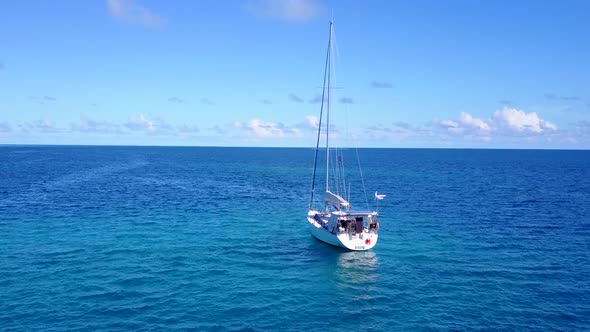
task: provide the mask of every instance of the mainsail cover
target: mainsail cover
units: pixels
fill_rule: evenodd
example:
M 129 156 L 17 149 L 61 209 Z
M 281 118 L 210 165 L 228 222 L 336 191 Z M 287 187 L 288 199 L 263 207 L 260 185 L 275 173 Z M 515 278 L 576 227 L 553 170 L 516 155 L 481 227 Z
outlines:
M 328 189 L 325 194 L 325 201 L 336 205 L 340 208 L 341 207 L 346 209 L 350 209 L 350 203 L 345 200 L 340 196 L 331 192 Z

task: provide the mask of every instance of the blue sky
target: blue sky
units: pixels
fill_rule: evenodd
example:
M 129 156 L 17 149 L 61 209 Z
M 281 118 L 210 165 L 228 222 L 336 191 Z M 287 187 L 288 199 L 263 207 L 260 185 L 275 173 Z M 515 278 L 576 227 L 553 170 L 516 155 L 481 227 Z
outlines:
M 328 21 L 333 17 L 335 28 L 334 138 L 342 145 L 377 147 L 590 148 L 590 1 L 333 1 L 311 0 L 156 1 L 150 0 L 40 1 L 21 0 L 0 3 L 0 144 L 65 144 L 239 146 L 313 146 L 328 31 Z

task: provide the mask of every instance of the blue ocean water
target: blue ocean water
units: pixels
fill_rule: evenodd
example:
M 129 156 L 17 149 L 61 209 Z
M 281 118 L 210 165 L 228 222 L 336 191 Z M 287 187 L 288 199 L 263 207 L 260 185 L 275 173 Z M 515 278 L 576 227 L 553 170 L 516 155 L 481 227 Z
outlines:
M 313 154 L 311 149 L 245 148 L 25 146 L 1 146 L 0 151 L 0 330 L 30 331 L 137 330 L 261 331 L 348 330 L 376 331 L 407 330 L 590 330 L 590 151 L 360 149 L 367 190 L 388 194 L 380 204 L 380 241 L 370 252 L 346 252 L 319 242 L 310 236 L 305 220 Z

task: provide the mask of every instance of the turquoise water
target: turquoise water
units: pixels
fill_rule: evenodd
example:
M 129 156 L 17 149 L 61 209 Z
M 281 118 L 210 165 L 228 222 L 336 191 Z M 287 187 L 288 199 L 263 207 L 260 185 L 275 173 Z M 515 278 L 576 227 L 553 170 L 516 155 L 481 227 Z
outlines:
M 313 157 L 312 149 L 117 147 L 2 146 L 0 154 L 0 330 L 198 330 L 202 331 L 403 330 L 590 330 L 590 151 L 363 149 L 359 150 L 369 196 L 376 190 L 389 196 L 380 204 L 380 241 L 370 252 L 345 252 L 318 242 L 309 234 L 305 218 Z M 353 192 L 358 193 L 360 188 L 353 182 Z

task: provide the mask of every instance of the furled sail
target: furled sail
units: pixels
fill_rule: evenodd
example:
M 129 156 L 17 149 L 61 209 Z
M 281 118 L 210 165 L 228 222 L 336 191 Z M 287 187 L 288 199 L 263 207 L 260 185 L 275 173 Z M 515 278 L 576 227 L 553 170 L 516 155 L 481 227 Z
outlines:
M 350 209 L 350 203 L 344 199 L 340 196 L 331 192 L 328 189 L 325 194 L 325 201 L 333 204 L 337 205 L 338 208 Z

